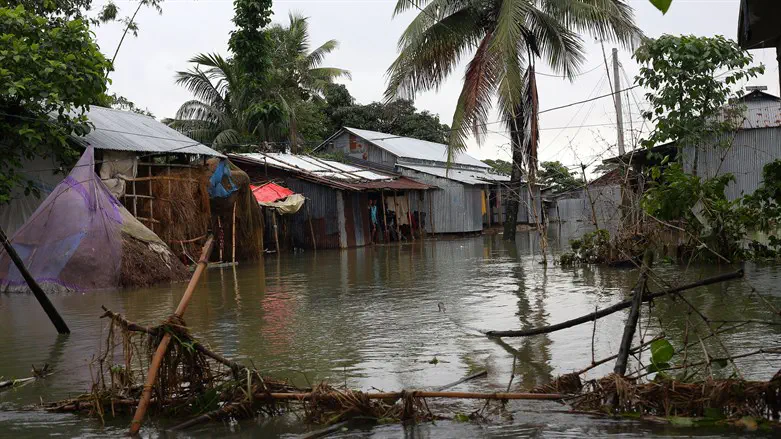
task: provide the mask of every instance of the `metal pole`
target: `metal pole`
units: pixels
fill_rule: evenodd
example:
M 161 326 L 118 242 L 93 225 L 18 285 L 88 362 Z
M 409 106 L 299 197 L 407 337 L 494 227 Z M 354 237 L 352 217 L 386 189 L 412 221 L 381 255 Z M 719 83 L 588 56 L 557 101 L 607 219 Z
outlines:
M 70 330 L 54 306 L 29 272 L 21 259 L 9 241 L 3 229 L 0 227 L 0 240 L 2 240 L 2 244 L 11 259 L 25 280 L 27 284 L 42 307 L 44 311 L 53 323 L 59 334 L 69 334 Z
M 616 112 L 617 134 L 617 141 L 619 153 L 622 157 L 625 153 L 625 148 L 623 126 L 622 99 L 620 91 L 621 87 L 619 74 L 618 49 L 613 47 L 612 52 L 614 84 L 614 100 Z

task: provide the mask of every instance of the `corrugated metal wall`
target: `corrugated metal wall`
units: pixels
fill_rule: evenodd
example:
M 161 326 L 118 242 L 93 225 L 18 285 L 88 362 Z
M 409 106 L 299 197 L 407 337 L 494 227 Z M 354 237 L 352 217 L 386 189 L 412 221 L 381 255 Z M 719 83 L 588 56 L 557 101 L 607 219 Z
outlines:
M 737 132 L 731 146 L 723 147 L 718 146 L 700 147 L 698 152 L 697 175 L 707 178 L 732 173 L 735 177 L 736 181 L 728 186 L 725 193 L 729 200 L 734 200 L 743 195 L 753 193 L 762 181 L 762 169 L 768 163 L 781 158 L 781 128 L 766 128 L 743 130 Z M 684 148 L 683 155 L 684 168 L 686 172 L 693 172 L 694 148 L 690 146 Z M 729 144 L 729 138 L 726 143 Z
M 285 178 L 285 185 L 293 191 L 304 195 L 308 199 L 302 209 L 291 217 L 292 234 L 293 244 L 298 247 L 307 248 L 313 248 L 307 213 L 307 206 L 312 218 L 312 228 L 314 229 L 317 248 L 340 248 L 338 215 L 337 214 L 337 190 L 324 186 L 293 178 Z
M 366 141 L 360 137 L 352 135 L 348 132 L 344 132 L 333 139 L 331 144 L 326 146 L 324 151 L 329 153 L 340 152 L 355 158 L 389 166 L 394 166 L 396 162 L 396 157 L 392 154 Z M 353 136 L 353 144 L 358 147 L 351 149 L 351 136 Z
M 600 228 L 606 229 L 613 233 L 617 231 L 620 220 L 621 189 L 619 185 L 606 185 L 590 188 L 588 195 L 582 190 L 572 192 L 554 200 L 552 204 L 546 211 L 549 222 L 560 222 L 564 223 L 573 222 L 579 222 L 587 225 L 584 229 L 589 230 L 593 229 L 593 215 L 591 204 L 592 200 L 598 223 Z
M 417 197 L 412 197 L 411 210 L 427 212 L 427 218 L 426 232 L 431 233 L 458 233 L 482 231 L 482 187 L 462 184 L 457 182 L 408 169 L 401 169 L 402 174 L 422 182 L 439 188 L 426 191 L 422 201 Z

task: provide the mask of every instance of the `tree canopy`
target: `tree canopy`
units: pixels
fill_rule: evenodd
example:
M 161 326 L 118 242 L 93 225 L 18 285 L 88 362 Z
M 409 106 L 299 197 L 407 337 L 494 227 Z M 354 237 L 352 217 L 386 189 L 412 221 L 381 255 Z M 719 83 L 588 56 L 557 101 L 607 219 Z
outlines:
M 18 170 L 24 159 L 53 155 L 62 161 L 67 161 L 73 153 L 67 146 L 68 134 L 84 134 L 89 130 L 84 113 L 90 104 L 106 91 L 105 74 L 111 65 L 101 53 L 93 40 L 87 24 L 84 20 L 66 18 L 75 14 L 69 7 L 83 2 L 59 2 L 68 7 L 58 12 L 47 8 L 48 15 L 42 15 L 19 5 L 13 8 L 0 7 L 0 111 L 0 192 L 0 203 L 8 201 L 11 189 L 27 180 Z
M 582 181 L 577 178 L 576 174 L 571 171 L 559 161 L 541 161 L 538 182 L 544 187 L 548 187 L 552 189 L 553 193 L 561 193 L 573 190 L 583 186 Z

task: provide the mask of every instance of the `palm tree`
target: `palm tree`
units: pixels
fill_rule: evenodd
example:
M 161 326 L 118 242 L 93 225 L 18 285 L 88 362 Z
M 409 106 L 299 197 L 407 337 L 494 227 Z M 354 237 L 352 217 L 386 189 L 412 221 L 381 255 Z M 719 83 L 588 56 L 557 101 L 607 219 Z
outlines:
M 269 36 L 272 42 L 272 81 L 283 86 L 287 95 L 297 94 L 305 99 L 314 96 L 322 97 L 327 85 L 342 77 L 351 78 L 350 71 L 333 67 L 322 67 L 325 56 L 337 49 L 340 44 L 335 40 L 330 40 L 310 51 L 311 44 L 310 40 L 308 18 L 298 13 L 290 12 L 288 25 L 275 24 L 269 30 Z
M 306 105 L 306 101 L 322 99 L 327 86 L 342 77 L 351 78 L 350 71 L 333 67 L 321 67 L 325 57 L 340 46 L 337 40 L 329 40 L 311 51 L 308 18 L 298 13 L 290 12 L 287 27 L 277 23 L 269 29 L 272 51 L 271 83 L 280 93 L 280 101 L 289 114 L 289 136 L 292 147 L 298 149 L 302 140 L 299 135 L 296 113 L 298 109 Z
M 199 54 L 189 60 L 195 67 L 187 71 L 177 73 L 176 83 L 185 87 L 193 94 L 195 98 L 182 104 L 170 125 L 193 139 L 202 143 L 209 144 L 222 151 L 239 151 L 242 145 L 263 140 L 272 140 L 281 137 L 287 128 L 287 116 L 283 106 L 269 100 L 262 100 L 249 94 L 243 74 L 235 63 L 216 54 Z
M 538 124 L 537 119 L 538 104 L 534 62 L 540 59 L 556 72 L 573 79 L 585 58 L 583 42 L 578 33 L 585 33 L 602 40 L 615 41 L 630 47 L 642 33 L 634 24 L 632 9 L 621 0 L 398 0 L 394 15 L 416 7 L 420 12 L 403 33 L 399 41 L 400 54 L 388 70 L 389 82 L 385 99 L 412 98 L 417 92 L 439 87 L 463 57 L 472 54 L 464 76 L 464 81 L 454 114 L 448 152 L 450 161 L 453 154 L 466 148 L 466 140 L 471 132 L 480 143 L 487 132 L 489 110 L 496 98 L 501 119 L 510 133 L 514 164 L 511 179 L 511 191 L 518 191 L 508 201 L 508 217 L 505 223 L 505 239 L 514 240 L 522 175 L 524 169 L 533 183 L 537 164 Z

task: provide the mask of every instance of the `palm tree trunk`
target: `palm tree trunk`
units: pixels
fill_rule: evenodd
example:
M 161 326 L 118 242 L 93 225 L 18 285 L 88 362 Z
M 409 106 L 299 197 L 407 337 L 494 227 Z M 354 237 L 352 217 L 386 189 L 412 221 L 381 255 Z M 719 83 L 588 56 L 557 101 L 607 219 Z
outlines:
M 524 125 L 524 115 L 522 106 L 516 108 L 515 115 L 510 122 L 511 143 L 512 155 L 512 167 L 511 178 L 509 186 L 507 205 L 507 214 L 504 225 L 504 240 L 515 241 L 517 226 L 517 221 L 520 204 L 522 185 L 523 163 Z

